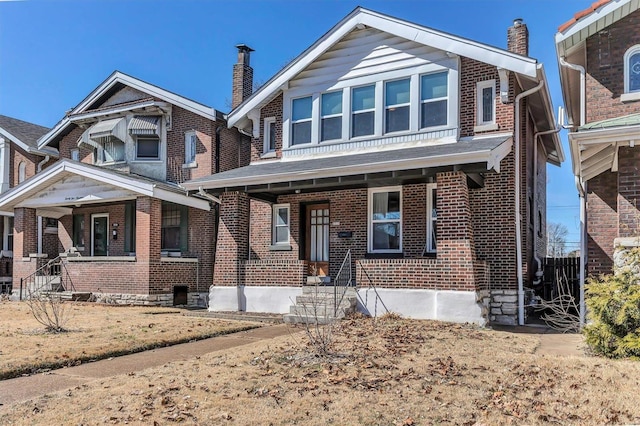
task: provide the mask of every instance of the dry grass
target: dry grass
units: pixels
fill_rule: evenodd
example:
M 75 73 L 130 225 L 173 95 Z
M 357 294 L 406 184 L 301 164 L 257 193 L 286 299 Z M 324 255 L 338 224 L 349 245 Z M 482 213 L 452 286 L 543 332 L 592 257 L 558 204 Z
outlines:
M 208 355 L 200 358 L 99 381 L 37 400 L 13 406 L 3 414 L 3 424 L 166 424 L 181 422 L 186 424 L 317 425 L 538 424 L 640 424 L 640 364 L 629 361 L 613 361 L 587 357 L 560 357 L 535 354 L 539 337 L 486 330 L 467 326 L 421 321 L 410 321 L 391 317 L 377 322 L 362 318 L 343 322 L 335 334 L 337 340 L 330 358 L 311 357 L 300 333 Z
M 196 339 L 200 339 L 226 333 L 255 327 L 255 324 L 190 317 L 183 316 L 179 310 L 166 308 L 109 306 L 92 304 L 72 304 L 67 308 L 70 318 L 66 326 L 69 331 L 61 333 L 46 333 L 44 327 L 35 320 L 26 303 L 12 302 L 0 302 L 0 324 L 4 325 L 0 331 L 0 378 L 14 377 L 24 373 L 30 373 L 44 369 L 78 364 L 83 361 L 103 358 Z

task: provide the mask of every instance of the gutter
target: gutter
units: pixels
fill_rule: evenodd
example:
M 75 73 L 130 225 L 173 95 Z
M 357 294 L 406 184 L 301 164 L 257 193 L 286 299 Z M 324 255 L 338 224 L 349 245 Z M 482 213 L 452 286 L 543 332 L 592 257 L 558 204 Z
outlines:
M 580 126 L 584 125 L 586 120 L 586 105 L 585 101 L 586 97 L 586 72 L 584 67 L 580 65 L 576 64 L 568 63 L 563 57 L 559 57 L 559 62 L 561 66 L 567 68 L 580 72 Z
M 521 188 L 520 179 L 520 144 L 521 134 L 520 111 L 520 103 L 521 99 L 534 93 L 543 88 L 545 80 L 541 80 L 538 85 L 516 96 L 514 103 L 515 103 L 515 148 L 515 219 L 517 268 L 518 290 L 518 319 L 519 325 L 524 325 L 524 289 L 522 269 L 523 268 L 522 261 L 521 221 L 520 198 L 520 192 Z

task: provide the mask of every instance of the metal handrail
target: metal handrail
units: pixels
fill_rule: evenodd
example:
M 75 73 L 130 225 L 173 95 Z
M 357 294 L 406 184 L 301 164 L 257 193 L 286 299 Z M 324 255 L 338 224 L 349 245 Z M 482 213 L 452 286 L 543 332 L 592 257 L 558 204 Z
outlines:
M 385 309 L 386 313 L 390 313 L 384 302 L 380 296 L 374 283 L 372 279 L 367 272 L 361 260 L 356 260 L 360 266 L 361 274 L 362 279 L 362 273 L 364 273 L 366 277 L 369 284 L 368 288 L 373 289 L 376 297 L 374 304 L 374 313 L 373 317 L 376 318 L 377 316 L 377 305 L 379 300 L 383 308 Z M 366 301 L 363 300 L 359 293 L 356 293 L 362 304 L 368 312 Z M 360 282 L 360 280 L 357 281 Z
M 58 292 L 69 290 L 74 291 L 75 289 L 69 273 L 62 259 L 62 255 L 48 261 L 43 265 L 39 267 L 32 273 L 26 277 L 20 279 L 20 300 L 23 300 L 23 289 L 27 291 L 28 296 L 41 292 L 45 289 Z M 56 277 L 60 277 L 60 282 L 54 291 L 52 283 Z M 44 282 L 37 286 L 37 277 L 45 277 Z
M 349 287 L 356 287 L 352 277 L 351 256 L 351 249 L 348 250 L 334 281 L 334 316 L 336 316 L 339 308 L 344 298 Z M 339 287 L 343 288 L 339 293 L 338 289 Z M 346 273 L 346 277 L 342 276 Z

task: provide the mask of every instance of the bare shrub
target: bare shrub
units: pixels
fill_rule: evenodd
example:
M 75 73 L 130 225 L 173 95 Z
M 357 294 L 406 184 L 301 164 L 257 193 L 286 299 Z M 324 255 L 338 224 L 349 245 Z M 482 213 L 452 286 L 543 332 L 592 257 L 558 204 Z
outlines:
M 55 294 L 43 292 L 31 292 L 26 302 L 36 320 L 45 327 L 46 331 L 51 332 L 58 333 L 67 331 L 65 326 L 69 319 L 69 312 L 66 305 L 61 299 L 60 294 Z
M 541 300 L 539 306 L 535 308 L 544 312 L 540 318 L 551 328 L 564 332 L 579 332 L 581 327 L 579 314 L 580 310 L 578 303 L 572 294 L 568 279 L 565 274 L 560 275 L 560 271 L 556 271 L 557 294 L 549 301 Z

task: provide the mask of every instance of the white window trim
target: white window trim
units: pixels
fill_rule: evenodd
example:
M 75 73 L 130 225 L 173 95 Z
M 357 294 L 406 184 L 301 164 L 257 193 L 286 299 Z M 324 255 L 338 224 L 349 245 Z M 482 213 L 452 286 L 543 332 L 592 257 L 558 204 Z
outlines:
M 18 183 L 21 183 L 26 180 L 26 163 L 23 161 L 19 163 L 18 170 Z
M 337 141 L 343 140 L 344 136 L 344 91 L 339 89 L 338 91 L 334 91 L 324 92 L 320 94 L 320 105 L 319 128 L 320 132 L 319 137 L 319 142 L 322 143 Z M 342 94 L 342 112 L 336 114 L 322 115 L 322 95 L 336 93 L 339 92 Z M 342 134 L 341 138 L 322 140 L 322 119 L 336 118 L 337 117 L 341 117 L 341 130 Z
M 197 167 L 196 157 L 197 151 L 197 134 L 195 130 L 185 132 L 184 144 L 185 142 L 185 163 L 183 164 L 183 168 L 192 168 Z M 196 138 L 196 152 L 192 152 L 191 144 L 191 140 L 192 136 Z M 137 146 L 136 148 L 136 155 L 137 153 Z
M 410 129 L 406 131 L 389 133 L 393 136 L 428 131 L 437 131 L 455 128 L 459 127 L 459 58 L 450 58 L 437 63 L 431 63 L 407 69 L 389 71 L 343 80 L 339 79 L 330 87 L 324 84 L 284 90 L 283 107 L 282 150 L 316 147 L 324 143 L 344 143 L 384 137 L 384 83 L 388 81 L 411 78 L 411 108 Z M 422 75 L 443 72 L 448 72 L 447 125 L 420 128 L 420 79 Z M 351 137 L 351 89 L 366 86 L 374 84 L 376 96 L 375 107 L 375 131 L 373 135 L 357 137 Z M 320 142 L 320 96 L 325 93 L 334 92 L 338 90 L 343 90 L 343 118 L 342 139 Z M 292 121 L 291 117 L 293 100 L 312 96 L 312 128 L 311 143 L 291 145 L 291 135 Z
M 77 148 L 75 148 L 70 150 L 70 158 L 75 161 L 80 161 L 79 153 L 79 149 Z
M 263 120 L 263 142 L 264 140 L 263 149 L 263 154 L 275 153 L 276 141 L 273 141 L 274 149 L 270 148 L 271 143 L 270 134 L 268 130 L 270 126 L 275 126 L 276 121 L 276 117 L 268 117 Z
M 368 193 L 368 203 L 367 230 L 368 228 L 367 237 L 367 245 L 368 253 L 376 254 L 389 253 L 403 253 L 403 186 L 390 186 L 388 187 L 369 188 Z M 396 222 L 396 220 L 380 220 L 374 221 L 372 217 L 373 215 L 373 195 L 376 193 L 387 193 L 390 192 L 399 192 L 400 197 L 399 201 L 400 209 L 400 217 L 397 221 L 399 224 L 399 247 L 397 250 L 389 249 L 373 249 L 373 224 L 383 222 Z
M 291 233 L 290 232 L 290 217 L 291 219 L 290 210 L 290 204 L 274 204 L 272 207 L 272 245 L 277 246 L 289 246 Z M 280 227 L 286 227 L 287 231 L 287 236 L 286 241 L 282 241 L 278 242 L 276 238 L 277 233 L 276 232 L 277 226 L 277 216 L 278 210 L 284 208 L 287 212 L 287 225 L 281 225 Z
M 437 189 L 437 183 L 431 183 L 427 184 L 426 191 L 426 212 L 427 212 L 426 216 L 427 222 L 426 231 L 427 233 L 426 238 L 425 253 L 437 253 L 437 243 L 435 248 L 433 248 L 434 244 L 432 237 L 432 231 L 434 223 L 438 224 L 437 223 L 437 215 L 435 220 L 432 215 L 432 210 L 438 206 L 433 206 L 433 191 Z
M 411 120 L 414 115 L 415 110 L 412 106 L 412 99 L 416 96 L 412 96 L 414 92 L 412 87 L 411 76 L 408 78 L 404 77 L 399 79 L 387 80 L 383 82 L 384 91 L 383 98 L 383 116 L 384 124 L 383 126 L 385 135 L 390 134 L 401 134 L 411 130 Z M 398 107 L 406 107 L 407 105 L 409 108 L 409 129 L 392 132 L 386 131 L 387 125 L 386 115 L 387 110 L 391 107 L 395 108 Z M 386 88 L 388 83 L 399 81 L 403 81 L 404 80 L 409 80 L 409 88 L 410 92 L 409 97 L 409 102 L 400 104 L 387 105 L 386 98 Z M 419 116 L 419 110 L 418 113 Z
M 496 79 L 479 81 L 476 86 L 476 126 L 474 127 L 474 131 L 480 131 L 497 130 L 496 119 Z M 491 88 L 492 119 L 488 121 L 483 121 L 483 90 L 487 88 Z
M 153 137 L 143 135 L 135 137 L 135 147 L 134 145 L 135 153 L 135 161 L 140 162 L 155 162 L 162 161 L 162 138 L 157 137 L 158 149 L 158 157 L 138 157 L 138 139 L 142 138 L 143 139 L 150 139 Z M 102 163 L 105 164 L 107 163 Z
M 451 70 L 449 70 L 447 78 L 447 97 L 442 97 L 424 100 L 421 99 L 421 89 L 420 85 L 422 76 L 433 74 L 437 74 L 442 72 L 445 70 L 440 70 L 429 73 L 422 73 L 417 77 L 419 77 L 417 93 L 419 104 L 417 111 L 418 127 L 420 131 L 430 131 L 448 128 L 450 123 L 452 122 L 451 111 L 452 95 L 452 91 L 456 90 L 456 97 L 457 95 L 457 88 L 452 87 Z M 422 127 L 421 118 L 421 106 L 425 103 L 438 102 L 446 99 L 448 112 L 447 117 L 447 122 L 445 125 Z M 457 97 L 456 99 L 456 106 L 457 104 Z
M 293 102 L 300 99 L 311 98 L 312 102 L 311 115 L 309 118 L 299 119 L 301 120 L 295 120 L 291 117 L 289 126 L 291 130 L 289 134 L 291 138 L 290 142 L 292 147 L 308 146 L 310 144 L 318 144 L 318 126 L 319 128 L 317 117 L 318 112 L 317 111 L 319 102 L 318 99 L 319 98 L 318 93 L 313 94 L 308 94 L 304 96 L 298 96 L 290 100 L 291 110 L 290 110 L 292 114 L 293 110 Z M 309 143 L 304 143 L 292 144 L 293 132 L 293 128 L 294 124 L 304 123 L 309 121 L 311 124 L 311 139 Z
M 10 217 L 4 215 L 3 220 L 3 234 L 2 249 L 5 253 L 6 254 L 12 252 L 13 247 L 8 247 L 9 235 L 13 235 L 13 227 L 9 227 Z
M 623 64 L 624 72 L 623 76 L 624 80 L 624 92 L 619 99 L 623 102 L 627 102 L 640 100 L 640 90 L 630 91 L 630 76 L 629 61 L 631 56 L 636 53 L 640 52 L 640 43 L 629 48 L 625 53 L 623 57 Z

